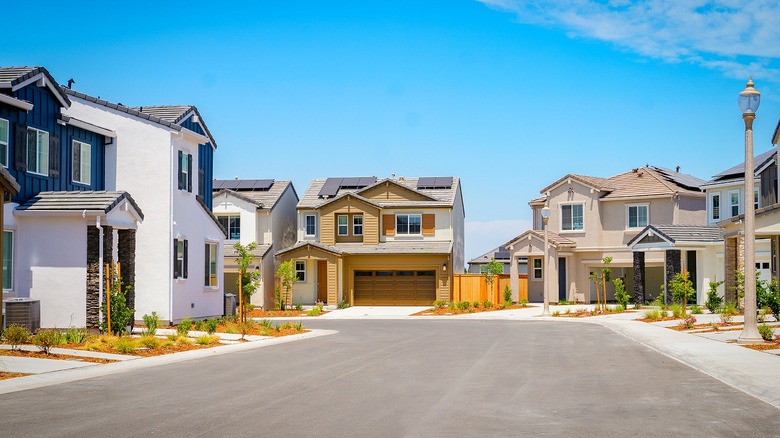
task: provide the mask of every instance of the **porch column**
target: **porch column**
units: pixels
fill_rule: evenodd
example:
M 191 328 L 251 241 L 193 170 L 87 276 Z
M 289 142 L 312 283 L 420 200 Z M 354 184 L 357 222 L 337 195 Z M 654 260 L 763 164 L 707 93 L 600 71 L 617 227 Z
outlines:
M 737 302 L 737 295 L 735 290 L 736 284 L 736 271 L 744 272 L 744 238 L 741 236 L 729 237 L 725 239 L 724 257 L 725 261 L 725 279 L 724 290 L 725 300 L 729 302 Z
M 121 277 L 126 295 L 126 300 L 128 308 L 135 309 L 135 266 L 136 244 L 136 230 L 127 229 L 125 230 L 118 230 L 118 240 L 117 244 L 118 252 L 118 261 L 121 265 Z
M 666 304 L 671 302 L 671 294 L 669 288 L 669 282 L 673 279 L 675 275 L 681 272 L 681 250 L 665 250 L 665 285 L 664 289 L 665 299 Z
M 86 290 L 86 324 L 87 328 L 98 328 L 100 323 L 99 318 L 99 313 L 100 305 L 99 300 L 101 275 L 105 275 L 103 269 L 100 265 L 100 247 L 99 243 L 100 237 L 100 231 L 93 225 L 87 227 L 87 267 Z M 110 262 L 113 247 L 112 243 L 113 237 L 111 227 L 103 226 L 103 251 L 104 263 Z M 104 280 L 104 296 L 107 289 L 107 285 Z
M 645 290 L 645 252 L 634 251 L 633 254 L 633 271 L 634 293 L 634 304 L 644 304 L 646 299 Z
M 519 301 L 519 274 L 518 259 L 514 256 L 510 256 L 510 287 L 512 291 L 512 299 L 515 303 Z

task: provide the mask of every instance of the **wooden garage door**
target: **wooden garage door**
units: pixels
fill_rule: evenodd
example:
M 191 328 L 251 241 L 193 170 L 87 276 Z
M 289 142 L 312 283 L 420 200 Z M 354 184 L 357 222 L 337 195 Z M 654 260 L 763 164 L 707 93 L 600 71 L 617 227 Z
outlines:
M 411 306 L 430 306 L 436 298 L 436 276 L 435 271 L 421 271 L 405 270 L 403 271 L 355 271 L 354 284 L 354 305 L 388 305 Z

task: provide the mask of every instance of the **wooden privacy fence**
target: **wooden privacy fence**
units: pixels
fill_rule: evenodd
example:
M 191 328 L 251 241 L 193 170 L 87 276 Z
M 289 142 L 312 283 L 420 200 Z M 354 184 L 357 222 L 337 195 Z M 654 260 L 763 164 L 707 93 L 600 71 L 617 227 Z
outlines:
M 495 304 L 499 304 L 503 303 L 503 291 L 505 287 L 510 285 L 510 274 L 502 274 L 497 276 L 493 284 L 493 290 L 489 292 L 485 276 L 480 274 L 454 274 L 453 283 L 453 290 L 452 301 L 456 302 L 465 301 L 471 302 L 489 300 Z M 527 274 L 519 274 L 519 291 L 518 300 L 528 300 L 527 279 Z

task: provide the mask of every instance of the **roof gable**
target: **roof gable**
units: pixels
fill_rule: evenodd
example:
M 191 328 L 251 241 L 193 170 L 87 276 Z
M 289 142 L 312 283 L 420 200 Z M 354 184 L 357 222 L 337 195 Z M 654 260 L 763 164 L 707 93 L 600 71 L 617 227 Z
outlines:
M 597 191 L 611 191 L 613 188 L 607 179 L 596 177 L 573 174 L 568 174 L 541 190 L 540 193 L 545 194 L 565 184 L 570 184 L 576 182 L 590 189 Z
M 357 191 L 355 193 L 359 194 L 365 198 L 374 201 L 439 201 L 415 189 L 402 184 L 392 179 L 382 179 L 371 185 Z
M 12 91 L 16 91 L 29 85 L 41 81 L 41 85 L 49 90 L 55 98 L 59 101 L 60 105 L 66 108 L 70 106 L 70 100 L 48 71 L 43 67 L 0 67 L 0 89 L 6 88 Z
M 161 105 L 159 106 L 141 106 L 132 108 L 142 113 L 147 114 L 191 130 L 197 132 L 192 126 L 194 124 L 198 125 L 203 131 L 215 150 L 217 145 L 207 126 L 203 120 L 197 108 L 193 105 Z

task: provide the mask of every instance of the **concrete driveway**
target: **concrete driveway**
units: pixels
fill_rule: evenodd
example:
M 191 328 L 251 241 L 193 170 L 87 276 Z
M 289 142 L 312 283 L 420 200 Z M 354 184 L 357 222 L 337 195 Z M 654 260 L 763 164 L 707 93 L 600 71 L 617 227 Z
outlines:
M 337 334 L 297 342 L 127 372 L 4 395 L 0 400 L 3 434 L 10 436 L 322 436 L 630 436 L 777 436 L 780 432 L 780 416 L 775 408 L 596 324 L 512 321 L 394 320 L 313 320 L 306 323 L 314 328 L 339 330 Z

